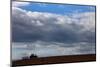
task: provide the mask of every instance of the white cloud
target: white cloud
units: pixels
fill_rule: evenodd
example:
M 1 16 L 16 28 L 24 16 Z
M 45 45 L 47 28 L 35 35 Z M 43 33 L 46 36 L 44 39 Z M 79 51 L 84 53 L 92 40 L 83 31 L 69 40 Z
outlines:
M 96 31 L 94 30 L 95 28 L 95 22 L 96 24 L 95 19 L 95 12 L 87 12 L 85 13 L 77 14 L 73 15 L 73 19 L 74 18 L 78 21 L 75 21 L 79 23 L 76 23 L 80 26 L 83 26 L 84 27 L 83 30 L 87 30 Z
M 93 11 L 95 11 L 96 10 L 92 5 L 89 9 Z
M 12 3 L 12 7 L 16 7 L 29 5 L 31 3 L 27 2 L 19 2 L 13 1 Z
M 44 24 L 39 21 L 36 21 L 36 25 L 39 26 L 43 26 Z
M 50 13 L 36 12 L 26 11 L 19 8 L 15 8 L 14 6 L 13 11 L 13 12 L 17 11 L 22 12 L 24 13 L 25 11 L 25 14 L 23 14 L 27 16 L 26 20 L 27 18 L 31 18 L 32 20 L 37 19 L 39 23 L 39 20 L 45 21 L 49 21 L 47 20 L 52 19 L 50 20 L 55 19 L 56 22 L 51 22 L 51 23 L 56 24 L 69 25 L 67 24 L 71 25 L 73 23 L 81 26 L 81 25 L 86 27 L 83 28 L 88 27 L 89 28 L 93 27 L 94 29 L 95 25 L 95 13 L 93 12 L 82 13 L 75 15 L 77 14 L 73 14 L 72 18 L 71 18 L 67 16 L 59 15 Z M 45 22 L 48 23 L 50 22 Z M 43 23 L 45 23 L 44 21 Z M 23 16 L 23 18 L 24 18 L 24 17 Z M 32 18 L 33 18 L 34 19 L 32 19 Z
M 93 12 L 80 13 L 76 15 L 77 14 L 73 14 L 72 17 L 70 17 L 66 15 L 62 15 L 50 13 L 42 12 L 36 12 L 28 11 L 21 9 L 17 7 L 13 7 L 12 10 L 12 18 L 13 28 L 14 26 L 13 30 L 15 31 L 14 34 L 20 37 L 19 40 L 21 39 L 21 34 L 23 37 L 28 36 L 33 36 L 33 41 L 34 39 L 34 38 L 38 40 L 39 38 L 45 40 L 49 39 L 51 40 L 55 39 L 56 40 L 70 40 L 68 39 L 72 40 L 76 39 L 77 40 L 79 39 L 81 41 L 85 41 L 83 40 L 87 41 L 90 37 L 94 38 L 93 40 L 95 40 L 95 17 L 95 13 Z M 74 37 L 71 35 L 75 35 Z M 93 41 L 91 40 L 93 39 L 89 40 L 89 41 Z M 66 37 L 68 38 L 65 38 Z
M 47 7 L 48 4 L 44 3 L 40 4 L 42 3 L 35 3 L 39 5 L 39 6 L 46 7 Z

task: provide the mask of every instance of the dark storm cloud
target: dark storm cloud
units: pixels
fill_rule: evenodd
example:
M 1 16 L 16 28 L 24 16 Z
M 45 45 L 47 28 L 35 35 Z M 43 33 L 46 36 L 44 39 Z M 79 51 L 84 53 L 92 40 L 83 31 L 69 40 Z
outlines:
M 76 15 L 73 14 L 71 18 L 67 16 L 59 15 L 50 13 L 36 12 L 27 11 L 16 7 L 12 7 L 12 39 L 14 42 L 23 41 L 32 41 L 32 42 L 40 40 L 41 41 L 45 41 L 62 42 L 95 42 L 95 14 L 96 13 L 92 12 L 83 13 Z

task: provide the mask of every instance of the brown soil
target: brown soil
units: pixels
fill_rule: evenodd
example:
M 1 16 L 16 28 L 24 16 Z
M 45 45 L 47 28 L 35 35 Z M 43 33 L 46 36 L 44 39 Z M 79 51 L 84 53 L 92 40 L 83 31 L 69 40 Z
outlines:
M 13 67 L 16 66 L 21 66 L 34 65 L 48 64 L 64 63 L 68 63 L 77 62 L 83 62 L 96 61 L 96 55 L 94 54 L 91 54 L 87 55 L 75 55 L 71 56 L 73 55 L 67 56 L 58 56 L 48 57 L 36 58 L 26 59 L 14 61 L 12 61 L 12 65 Z

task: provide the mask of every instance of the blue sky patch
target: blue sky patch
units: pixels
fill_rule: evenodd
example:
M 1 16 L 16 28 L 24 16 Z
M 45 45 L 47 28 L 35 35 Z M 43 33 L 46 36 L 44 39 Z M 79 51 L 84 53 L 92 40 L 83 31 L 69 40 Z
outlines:
M 66 4 L 54 4 L 50 3 L 52 4 L 42 3 L 30 3 L 29 5 L 25 6 L 20 6 L 21 9 L 24 9 L 28 11 L 32 11 L 43 12 L 53 13 L 58 14 L 71 14 L 69 13 L 73 14 L 71 13 L 77 13 L 90 12 L 95 12 L 95 6 L 91 6 L 87 5 L 89 6 L 84 5 L 86 6 L 80 5 L 76 5 L 68 4 L 64 5 Z

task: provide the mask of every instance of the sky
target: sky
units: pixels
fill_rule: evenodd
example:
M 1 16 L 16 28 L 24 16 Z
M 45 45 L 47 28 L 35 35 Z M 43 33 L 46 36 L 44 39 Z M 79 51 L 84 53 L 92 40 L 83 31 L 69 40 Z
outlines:
M 91 54 L 95 53 L 95 44 L 96 40 L 95 24 L 95 6 L 83 5 L 62 4 L 52 4 L 42 3 L 24 2 L 19 2 L 13 1 L 12 4 L 12 42 L 14 42 L 14 49 L 15 47 L 22 50 L 26 49 L 25 51 L 28 53 L 32 51 L 33 52 L 39 56 L 41 57 L 46 56 L 63 55 L 80 54 Z M 26 42 L 28 42 L 32 43 L 30 46 L 25 45 L 27 44 Z M 14 53 L 21 52 L 21 51 L 15 51 L 17 52 L 12 52 Z M 15 54 L 18 56 L 22 54 L 22 53 L 20 54 Z M 23 44 L 21 44 L 25 42 L 24 46 L 22 47 Z M 17 47 L 16 46 L 15 44 L 17 41 Z M 33 49 L 35 46 L 35 50 Z M 62 51 L 61 52 L 61 53 L 58 52 Z M 31 51 L 29 50 L 32 49 Z M 26 51 L 27 50 L 29 51 Z
M 25 6 L 24 4 L 23 6 L 21 5 L 20 4 L 19 8 L 30 11 L 34 11 L 43 12 L 47 12 L 59 14 L 66 15 L 64 14 L 76 13 L 89 12 L 94 12 L 95 10 L 95 6 L 86 6 L 78 5 L 66 4 L 68 5 L 64 4 L 54 4 L 50 3 L 52 4 L 48 3 L 29 3 L 29 4 Z
M 89 6 L 75 5 L 65 4 L 67 5 L 57 4 L 52 4 L 38 3 L 22 2 L 15 2 L 15 0 L 12 4 L 12 21 L 13 27 L 12 25 L 14 31 L 13 32 L 13 40 L 16 41 L 35 41 L 39 39 L 39 40 L 43 40 L 52 41 L 54 38 L 54 41 L 59 41 L 63 42 L 64 41 L 69 41 L 71 40 L 76 41 L 74 40 L 78 41 L 77 39 L 83 37 L 83 39 L 82 41 L 90 41 L 90 42 L 94 41 L 95 39 L 95 6 Z M 86 35 L 86 39 L 87 38 L 90 38 L 85 40 L 85 36 L 83 35 L 87 34 L 89 36 L 87 37 Z M 77 35 L 75 36 L 70 36 L 72 35 Z M 80 39 L 78 40 L 80 41 L 82 40 Z M 52 35 L 51 36 L 51 37 L 48 36 Z M 90 33 L 91 35 L 88 34 Z M 93 37 L 93 40 L 92 39 Z

